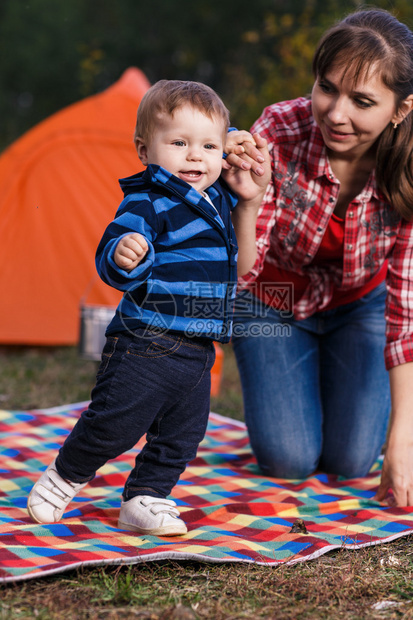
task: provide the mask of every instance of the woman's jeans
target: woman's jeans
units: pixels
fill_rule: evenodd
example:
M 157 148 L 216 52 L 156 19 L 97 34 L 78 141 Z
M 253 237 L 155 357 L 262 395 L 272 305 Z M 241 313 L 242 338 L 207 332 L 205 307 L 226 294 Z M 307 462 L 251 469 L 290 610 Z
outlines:
M 389 378 L 384 363 L 385 329 L 384 309 L 386 293 L 384 282 L 361 299 L 334 309 L 317 313 L 308 319 L 298 321 L 290 316 L 285 316 L 263 304 L 247 291 L 241 291 L 236 303 L 233 343 L 242 384 L 246 422 L 253 451 L 262 470 L 267 475 L 284 478 L 305 478 L 317 469 L 349 477 L 364 476 L 380 453 L 385 440 L 390 408 Z
M 146 433 L 146 444 L 136 458 L 135 466 L 128 478 L 123 495 L 125 501 L 137 495 L 166 497 L 175 485 L 188 462 L 195 457 L 198 446 L 206 431 L 210 405 L 210 371 L 216 356 L 213 343 L 202 338 L 189 338 L 169 333 L 157 335 L 140 329 L 134 334 L 124 333 L 108 337 L 104 348 L 90 407 L 81 416 L 59 452 L 55 466 L 62 477 L 73 482 L 89 482 L 102 465 L 134 447 L 140 438 Z

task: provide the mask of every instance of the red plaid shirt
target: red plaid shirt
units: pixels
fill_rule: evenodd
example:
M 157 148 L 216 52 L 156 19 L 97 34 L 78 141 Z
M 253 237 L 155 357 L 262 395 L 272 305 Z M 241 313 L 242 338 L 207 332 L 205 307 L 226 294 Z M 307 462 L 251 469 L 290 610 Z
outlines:
M 330 167 L 321 133 L 312 115 L 310 99 L 298 99 L 268 106 L 251 131 L 259 133 L 267 140 L 272 161 L 273 176 L 261 206 L 257 224 L 257 242 L 258 258 L 251 272 L 241 279 L 241 287 L 249 286 L 255 280 L 267 262 L 285 270 L 309 276 L 310 284 L 294 306 L 294 317 L 303 319 L 325 308 L 331 301 L 335 291 L 348 291 L 366 285 L 388 259 L 386 319 L 387 325 L 386 363 L 387 369 L 413 360 L 413 224 L 401 219 L 377 188 L 373 171 L 364 189 L 350 204 L 346 213 L 343 262 L 328 265 L 312 264 L 335 206 L 340 186 Z

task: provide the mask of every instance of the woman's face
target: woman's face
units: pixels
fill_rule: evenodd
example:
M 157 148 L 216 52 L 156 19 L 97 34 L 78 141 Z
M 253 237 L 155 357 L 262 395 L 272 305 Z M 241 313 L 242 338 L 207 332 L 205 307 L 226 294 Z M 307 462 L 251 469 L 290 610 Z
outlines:
M 344 68 L 331 68 L 323 78 L 317 77 L 312 92 L 312 106 L 314 118 L 319 126 L 328 150 L 334 155 L 345 157 L 362 157 L 366 154 L 370 155 L 379 136 L 389 123 L 397 121 L 396 106 L 396 95 L 384 85 L 379 72 L 372 71 L 369 75 L 363 76 L 355 83 L 350 71 L 343 77 Z

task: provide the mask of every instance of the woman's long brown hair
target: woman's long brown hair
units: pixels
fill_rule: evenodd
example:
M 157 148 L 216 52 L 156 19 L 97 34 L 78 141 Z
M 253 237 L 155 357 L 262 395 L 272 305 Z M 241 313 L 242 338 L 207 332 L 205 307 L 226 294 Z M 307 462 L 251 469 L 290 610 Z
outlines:
M 326 32 L 318 44 L 313 61 L 314 76 L 323 78 L 328 70 L 333 67 L 344 68 L 344 74 L 349 73 L 356 82 L 361 77 L 377 72 L 387 87 L 395 93 L 398 110 L 406 98 L 413 93 L 413 34 L 410 29 L 385 10 L 375 9 L 359 10 L 349 15 Z M 378 186 L 386 198 L 402 217 L 408 220 L 413 220 L 413 113 L 409 113 L 395 129 L 391 122 L 382 133 L 377 143 L 376 160 L 376 175 Z

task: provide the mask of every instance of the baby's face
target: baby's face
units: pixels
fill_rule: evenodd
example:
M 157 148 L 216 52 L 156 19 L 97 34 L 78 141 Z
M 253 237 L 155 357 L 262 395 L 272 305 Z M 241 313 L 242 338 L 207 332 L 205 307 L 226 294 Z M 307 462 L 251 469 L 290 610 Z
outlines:
M 165 114 L 159 117 L 156 129 L 152 135 L 149 143 L 141 146 L 137 145 L 139 156 L 144 164 L 155 164 L 161 166 L 200 192 L 204 190 L 215 182 L 221 174 L 225 131 L 224 121 L 218 116 L 210 118 L 197 109 L 188 104 L 174 110 L 173 116 Z

